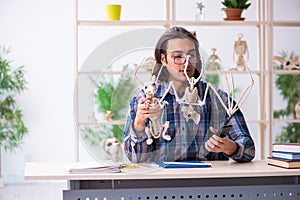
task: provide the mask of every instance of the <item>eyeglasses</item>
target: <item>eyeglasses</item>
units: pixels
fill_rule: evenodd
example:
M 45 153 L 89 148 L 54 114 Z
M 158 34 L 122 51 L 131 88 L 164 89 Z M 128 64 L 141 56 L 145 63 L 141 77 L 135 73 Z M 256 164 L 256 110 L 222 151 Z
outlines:
M 187 59 L 186 60 L 186 56 L 180 55 L 176 56 L 171 56 L 171 57 L 174 61 L 175 64 L 180 65 L 185 64 Z M 189 60 L 188 58 L 188 62 L 190 62 L 191 64 L 195 64 L 200 60 L 196 58 L 198 57 L 194 55 L 190 55 Z

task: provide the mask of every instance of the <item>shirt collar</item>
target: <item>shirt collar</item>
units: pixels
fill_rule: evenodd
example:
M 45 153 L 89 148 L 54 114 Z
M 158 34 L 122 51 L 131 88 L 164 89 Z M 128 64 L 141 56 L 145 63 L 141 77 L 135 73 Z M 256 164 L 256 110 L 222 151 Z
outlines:
M 161 98 L 166 92 L 169 87 L 169 82 L 168 82 L 162 81 L 164 82 L 160 82 L 156 85 L 158 85 L 157 90 L 155 96 L 159 98 Z M 174 92 L 172 87 L 168 92 L 172 95 L 174 95 Z

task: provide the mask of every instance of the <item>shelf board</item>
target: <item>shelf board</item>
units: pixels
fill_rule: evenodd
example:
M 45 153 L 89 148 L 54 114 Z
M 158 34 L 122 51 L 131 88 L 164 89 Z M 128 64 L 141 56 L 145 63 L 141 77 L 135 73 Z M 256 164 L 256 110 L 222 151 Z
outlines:
M 81 20 L 77 21 L 77 23 L 78 26 L 166 26 L 171 23 L 169 22 L 171 21 L 163 20 L 110 20 L 112 21 L 104 20 Z
M 129 74 L 133 72 L 134 71 L 106 71 L 101 70 L 97 71 L 82 71 L 78 72 L 78 75 L 104 75 L 102 74 L 111 75 L 118 75 Z M 229 74 L 229 71 L 218 71 L 206 70 L 205 69 L 204 74 L 210 75 L 217 74 L 221 74 L 221 75 L 225 73 L 225 74 Z M 257 74 L 255 75 L 263 74 L 267 74 L 268 72 L 269 71 L 253 70 L 252 69 L 251 74 Z M 248 74 L 248 72 L 246 71 L 232 71 L 232 74 Z M 150 72 L 146 71 L 141 71 L 143 72 L 139 72 L 136 74 L 150 74 Z M 300 71 L 299 72 L 300 74 Z
M 273 21 L 273 26 L 277 26 L 290 27 L 300 27 L 300 21 Z
M 125 120 L 112 120 L 108 121 L 104 120 L 97 120 L 99 121 L 91 122 L 78 122 L 79 126 L 84 125 L 88 126 L 89 125 L 125 125 Z M 246 120 L 248 124 L 249 123 L 255 123 L 262 124 L 266 124 L 269 122 L 266 120 L 261 120 L 253 119 L 249 119 L 251 120 Z M 298 120 L 299 121 L 300 123 L 300 120 Z
M 227 75 L 231 73 L 227 70 L 225 71 L 218 71 L 206 70 L 205 69 L 204 74 L 218 74 L 222 75 L 223 74 L 227 74 Z M 250 72 L 251 74 L 255 74 L 259 75 L 260 74 L 264 74 L 268 73 L 267 71 L 255 70 L 251 70 Z M 238 71 L 234 70 L 232 71 L 231 72 L 233 74 L 248 74 L 248 72 L 246 71 Z
M 251 120 L 246 120 L 247 123 L 252 123 L 263 124 L 267 125 L 268 123 L 268 121 L 266 120 L 259 120 L 249 119 Z
M 180 21 L 162 20 L 110 20 L 112 21 L 104 20 L 78 20 L 77 23 L 78 26 L 162 26 L 166 27 L 172 25 L 193 26 L 255 26 L 257 27 L 268 22 L 258 21 L 187 21 L 189 20 L 184 21 L 184 20 Z M 300 21 L 275 21 L 271 22 L 273 26 L 292 27 L 300 27 Z
M 125 125 L 125 120 L 108 120 L 110 121 L 104 120 L 98 120 L 94 122 L 81 122 L 77 123 L 80 125 L 78 126 L 84 125 L 88 126 L 89 125 Z
M 300 74 L 300 70 L 273 70 L 273 74 L 279 74 L 294 75 L 299 75 Z
M 258 26 L 262 24 L 264 22 L 254 21 L 182 21 L 160 20 L 110 20 L 112 21 L 104 20 L 78 20 L 77 23 L 78 26 L 162 26 L 167 27 L 172 25 L 193 26 Z
M 259 75 L 260 74 L 266 74 L 270 73 L 275 74 L 297 75 L 299 75 L 300 74 L 300 70 L 275 70 L 269 71 L 271 70 L 250 70 L 250 73 Z M 93 74 L 98 75 L 104 74 L 111 75 L 120 75 L 132 73 L 135 70 L 123 71 L 110 71 L 98 70 L 96 71 L 79 71 L 78 73 L 79 75 L 83 74 L 87 75 L 91 74 L 92 76 Z M 204 74 L 225 74 L 223 73 L 229 74 L 229 72 L 228 70 L 220 71 L 208 70 L 204 70 Z M 248 74 L 248 72 L 246 71 L 236 71 L 234 70 L 230 72 L 233 74 Z M 146 71 L 140 71 L 142 72 L 137 72 L 137 74 L 147 74 L 150 72 Z
M 190 26 L 258 26 L 263 23 L 262 22 L 256 21 L 177 21 L 173 24 L 177 25 Z
M 298 119 L 273 119 L 273 122 L 278 123 L 300 123 L 300 120 Z
M 129 71 L 104 71 L 101 70 L 97 71 L 81 71 L 77 73 L 80 75 L 105 75 L 103 74 L 108 75 L 119 75 L 128 74 L 131 72 Z

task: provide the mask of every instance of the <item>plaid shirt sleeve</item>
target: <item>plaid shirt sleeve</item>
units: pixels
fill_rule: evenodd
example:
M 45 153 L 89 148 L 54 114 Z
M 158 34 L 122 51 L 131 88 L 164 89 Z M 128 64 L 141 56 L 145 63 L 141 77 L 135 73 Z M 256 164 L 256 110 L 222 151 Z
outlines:
M 230 121 L 227 121 L 228 116 L 224 119 L 222 123 L 225 125 L 224 123 L 231 124 L 233 127 L 230 131 L 228 135 L 230 139 L 234 141 L 238 146 L 238 150 L 232 155 L 227 155 L 223 153 L 210 153 L 210 156 L 211 160 L 220 160 L 224 159 L 224 157 L 230 158 L 238 162 L 248 162 L 252 160 L 254 158 L 255 154 L 255 146 L 243 114 L 241 110 L 239 109 L 238 109 L 229 120 Z M 220 110 L 216 104 L 218 104 L 217 99 L 215 95 L 211 93 L 210 96 L 211 100 L 212 110 L 216 108 L 217 108 L 220 113 Z M 220 90 L 218 90 L 219 95 L 222 97 L 223 101 L 227 103 L 227 95 L 224 91 Z
M 230 121 L 230 122 L 233 126 L 232 130 L 229 136 L 229 138 L 236 142 L 238 146 L 238 148 L 237 152 L 230 156 L 230 158 L 238 162 L 246 162 L 250 161 L 254 158 L 255 154 L 255 147 L 254 142 L 251 136 L 248 128 L 243 115 L 240 109 L 235 113 L 234 112 L 234 116 Z

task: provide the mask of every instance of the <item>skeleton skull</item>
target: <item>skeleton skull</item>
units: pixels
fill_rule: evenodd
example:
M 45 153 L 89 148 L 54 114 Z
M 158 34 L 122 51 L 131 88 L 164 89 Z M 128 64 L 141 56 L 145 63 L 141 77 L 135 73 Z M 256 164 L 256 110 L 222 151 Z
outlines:
M 102 146 L 105 153 L 105 159 L 108 160 L 112 160 L 118 162 L 122 161 L 122 157 L 123 153 L 120 141 L 116 138 L 115 137 L 111 138 L 107 138 L 102 141 Z

